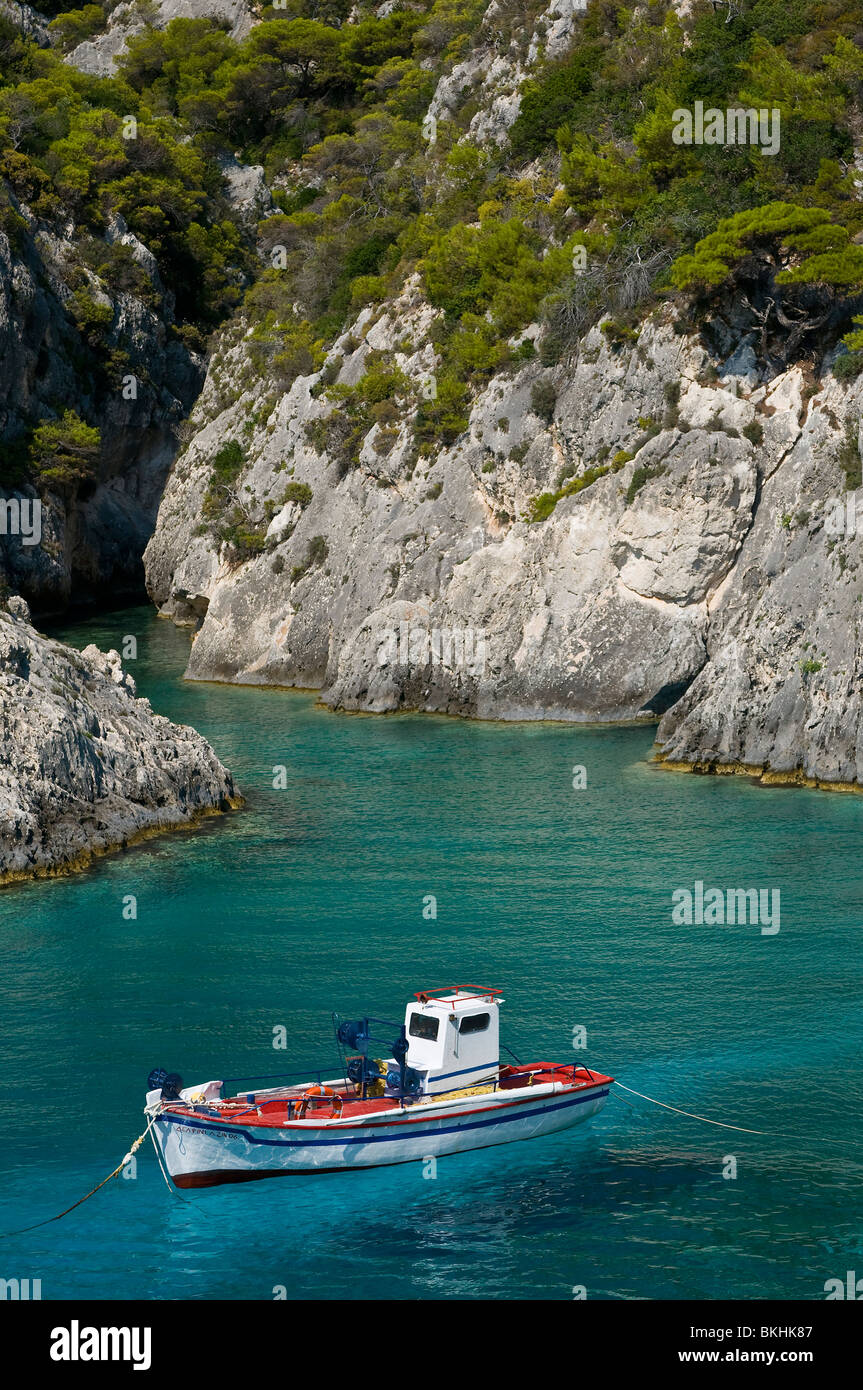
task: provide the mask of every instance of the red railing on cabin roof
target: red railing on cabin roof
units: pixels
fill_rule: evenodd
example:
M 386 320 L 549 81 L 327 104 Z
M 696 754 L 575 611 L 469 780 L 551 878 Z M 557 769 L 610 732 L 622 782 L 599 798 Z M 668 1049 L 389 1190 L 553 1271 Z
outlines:
M 462 997 L 474 998 L 483 998 L 502 994 L 502 988 L 490 987 L 479 987 L 471 985 L 457 985 L 432 988 L 419 991 L 413 996 L 423 1003 L 432 996 L 444 994 L 462 995 Z M 467 993 L 473 990 L 473 994 Z

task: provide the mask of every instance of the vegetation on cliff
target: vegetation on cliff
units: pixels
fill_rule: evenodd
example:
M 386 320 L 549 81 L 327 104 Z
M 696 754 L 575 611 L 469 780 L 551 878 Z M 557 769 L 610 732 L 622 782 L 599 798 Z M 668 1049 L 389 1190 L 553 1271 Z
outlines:
M 81 358 L 75 369 L 102 380 L 81 394 L 93 413 L 100 392 L 115 391 L 124 366 L 114 308 L 98 299 L 94 286 L 160 302 L 149 277 L 122 246 L 107 244 L 106 229 L 118 215 L 152 253 L 176 300 L 174 332 L 194 346 L 233 313 L 253 328 L 247 346 L 252 368 L 282 388 L 321 365 L 325 350 L 365 306 L 381 305 L 416 271 L 429 300 L 441 313 L 433 338 L 439 361 L 436 398 L 422 399 L 415 383 L 396 382 L 382 400 L 377 378 L 343 396 L 342 468 L 353 466 L 360 438 L 388 403 L 398 413 L 411 391 L 418 446 L 452 440 L 464 425 L 471 390 L 490 375 L 534 353 L 523 329 L 539 320 L 541 360 L 552 365 L 591 323 L 604 318 L 612 341 L 623 344 L 640 314 L 667 295 L 722 306 L 726 290 L 743 291 L 768 359 L 815 351 L 815 333 L 827 324 L 833 341 L 850 331 L 863 279 L 863 209 L 853 180 L 854 139 L 863 125 L 863 2 L 847 0 L 743 0 L 732 13 L 700 0 L 684 18 L 662 2 L 626 8 L 609 0 L 589 0 L 565 57 L 532 64 L 515 123 L 495 142 L 470 133 L 482 93 L 458 83 L 435 124 L 425 118 L 439 79 L 473 51 L 526 59 L 531 38 L 547 28 L 539 0 L 504 5 L 484 24 L 482 0 L 432 0 L 377 14 L 369 4 L 348 12 L 347 0 L 290 0 L 286 9 L 266 9 L 244 42 L 236 42 L 212 19 L 177 20 L 131 37 L 113 78 L 89 76 L 0 20 L 0 227 L 20 249 L 35 230 L 73 224 L 78 256 L 66 308 Z M 673 113 L 698 103 L 719 108 L 753 107 L 781 113 L 781 140 L 772 156 L 754 144 L 676 144 Z M 227 201 L 219 161 L 232 156 L 263 166 L 278 209 L 253 228 Z M 53 26 L 66 49 L 98 24 L 97 5 L 60 13 Z M 38 473 L 37 433 L 45 421 L 33 420 L 18 448 L 19 467 Z M 849 363 L 859 360 L 858 334 L 847 341 Z

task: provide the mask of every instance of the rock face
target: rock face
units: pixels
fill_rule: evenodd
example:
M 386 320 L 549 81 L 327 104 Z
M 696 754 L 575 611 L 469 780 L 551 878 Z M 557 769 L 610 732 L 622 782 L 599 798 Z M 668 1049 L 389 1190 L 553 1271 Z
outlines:
M 802 376 L 795 370 L 772 394 L 785 409 L 773 421 L 784 420 L 788 438 L 765 469 L 757 511 L 728 584 L 718 594 L 712 608 L 708 637 L 708 661 L 682 699 L 664 716 L 657 734 L 661 757 L 711 770 L 735 767 L 762 773 L 765 779 L 863 785 L 863 735 L 860 730 L 863 663 L 859 526 L 863 525 L 861 491 L 845 491 L 839 462 L 860 451 L 861 386 L 848 393 L 830 380 L 805 408 L 801 403 Z
M 47 47 L 50 43 L 50 33 L 47 18 L 37 10 L 17 0 L 0 0 L 0 16 L 16 27 L 40 46 Z
M 252 26 L 252 7 L 244 0 L 150 0 L 142 5 L 139 0 L 114 6 L 109 13 L 105 31 L 78 45 L 69 53 L 67 61 L 82 71 L 95 76 L 108 76 L 114 73 L 117 59 L 124 49 L 128 38 L 142 31 L 147 24 L 163 29 L 175 18 L 208 18 L 222 21 L 234 38 L 243 39 Z
M 42 545 L 26 544 L 6 526 L 0 526 L 0 581 L 22 594 L 41 612 L 61 612 L 71 600 L 100 602 L 109 590 L 114 598 L 140 596 L 143 586 L 142 551 L 151 533 L 166 476 L 177 449 L 176 431 L 203 383 L 202 363 L 170 334 L 172 296 L 162 287 L 151 252 L 117 218 L 106 239 L 127 246 L 153 283 L 153 304 L 120 290 L 109 300 L 93 277 L 91 291 L 94 302 L 113 308 L 113 322 L 100 354 L 122 351 L 125 372 L 136 374 L 143 384 L 134 399 L 118 387 L 107 391 L 98 384 L 99 356 L 93 354 L 92 405 L 101 389 L 100 404 L 89 411 L 101 430 L 102 445 L 98 476 L 84 487 L 50 490 L 42 497 Z M 6 235 L 0 232 L 0 436 L 12 437 L 31 420 L 56 416 L 58 402 L 82 407 L 82 383 L 74 365 L 87 350 L 68 313 L 70 268 L 75 262 L 75 238 L 50 234 L 32 218 L 21 245 L 14 249 Z M 4 459 L 0 456 L 0 499 L 36 497 L 32 487 L 22 494 L 4 479 Z
M 147 700 L 135 698 L 135 683 L 123 672 L 117 652 L 101 653 L 91 645 L 81 654 L 36 633 L 26 620 L 26 607 L 17 598 L 10 603 L 11 612 L 0 612 L 0 883 L 78 869 L 94 855 L 122 846 L 145 834 L 182 826 L 205 814 L 216 814 L 240 802 L 232 779 L 203 737 L 154 714 Z
M 525 53 L 514 38 L 501 52 L 497 42 L 501 28 L 512 20 L 512 8 L 503 0 L 491 0 L 480 24 L 475 47 L 468 58 L 454 65 L 451 72 L 440 79 L 426 115 L 436 121 L 449 119 L 469 94 L 479 98 L 480 108 L 469 122 L 468 133 L 471 140 L 480 145 L 503 145 L 521 107 L 520 86 L 526 76 L 530 75 L 540 58 L 556 59 L 564 55 L 571 44 L 576 17 L 586 10 L 586 0 L 553 0 L 537 18 Z
M 748 358 L 730 359 L 717 375 L 698 340 L 677 333 L 670 310 L 645 323 L 635 344 L 616 345 L 592 329 L 570 363 L 544 370 L 535 360 L 515 373 L 494 378 L 474 404 L 468 430 L 455 444 L 426 460 L 411 455 L 409 421 L 399 422 L 397 441 L 381 455 L 374 425 L 361 448 L 360 465 L 342 477 L 326 442 L 337 421 L 314 376 L 299 378 L 275 404 L 263 382 L 220 413 L 217 386 L 207 383 L 193 419 L 199 430 L 170 477 L 146 561 L 150 592 L 165 614 L 198 628 L 187 672 L 190 678 L 312 687 L 333 707 L 379 711 L 414 708 L 486 718 L 614 720 L 661 716 L 658 751 L 675 765 L 740 765 L 782 775 L 845 782 L 859 781 L 860 593 L 856 540 L 835 534 L 837 498 L 852 507 L 857 494 L 845 492 L 849 449 L 859 468 L 858 435 L 863 386 L 842 386 L 829 375 L 815 396 L 799 368 L 761 380 Z M 407 376 L 415 379 L 434 366 L 428 335 L 434 314 L 414 284 L 375 318 L 366 311 L 330 355 L 330 380 L 357 381 L 370 350 L 389 351 Z M 214 452 L 229 438 L 249 440 L 239 484 L 251 518 L 268 535 L 263 553 L 239 563 L 212 539 L 202 513 Z M 286 477 L 312 490 L 304 506 L 283 498 Z M 551 419 L 536 414 L 537 386 L 553 387 Z M 540 521 L 531 499 L 556 490 L 563 493 Z M 222 369 L 242 374 L 243 344 L 232 348 Z
M 280 389 L 245 339 L 255 327 L 240 318 L 225 330 L 188 425 L 189 444 L 172 468 L 145 557 L 148 589 L 167 617 L 196 629 L 189 678 L 312 687 L 334 708 L 382 711 L 411 708 L 485 718 L 593 720 L 661 719 L 656 750 L 669 766 L 754 770 L 766 778 L 859 785 L 860 603 L 856 516 L 861 470 L 862 380 L 843 386 L 822 357 L 823 381 L 763 352 L 731 308 L 691 335 L 668 302 L 636 330 L 612 319 L 593 329 L 553 368 L 529 350 L 543 335 L 535 323 L 510 341 L 515 363 L 486 382 L 459 437 L 420 448 L 419 401 L 440 366 L 441 319 L 413 273 L 395 298 L 364 310 L 328 351 L 323 368 Z M 154 401 L 133 417 L 117 399 L 102 473 L 88 494 L 47 500 L 41 548 L 0 540 L 0 578 L 44 607 L 76 590 L 111 587 L 138 561 L 175 448 L 175 426 L 197 396 L 200 363 L 169 342 L 143 304 L 119 297 L 114 317 L 157 386 Z M 524 29 L 505 0 L 492 0 L 464 56 L 440 76 L 421 131 L 434 144 L 438 122 L 461 120 L 465 138 L 484 150 L 503 149 L 520 108 L 519 84 L 547 57 L 562 58 L 572 45 L 583 0 L 554 0 Z M 66 352 L 46 351 L 69 331 L 63 311 L 63 237 L 32 238 L 18 259 L 1 245 L 0 394 L 22 410 L 63 397 Z M 241 37 L 260 13 L 244 0 L 160 0 L 160 4 L 115 6 L 105 33 L 79 46 L 67 60 L 90 73 L 109 72 L 130 32 L 183 15 L 220 15 Z M 382 353 L 411 389 L 362 424 L 359 452 L 344 442 L 357 417 L 325 393 L 328 384 L 354 388 Z M 220 156 L 226 201 L 247 231 L 277 210 L 260 166 Z M 282 189 L 292 194 L 304 175 L 295 168 Z M 558 170 L 538 166 L 551 192 Z M 133 253 L 157 276 L 139 242 Z M 306 314 L 300 287 L 292 312 Z

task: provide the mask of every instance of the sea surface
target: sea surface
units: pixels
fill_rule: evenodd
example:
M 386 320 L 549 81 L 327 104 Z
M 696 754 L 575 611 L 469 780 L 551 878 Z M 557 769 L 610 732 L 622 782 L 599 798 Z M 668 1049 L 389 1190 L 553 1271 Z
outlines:
M 135 635 L 139 656 L 126 664 L 157 711 L 204 732 L 247 796 L 246 809 L 103 859 L 78 877 L 9 887 L 0 892 L 0 1026 L 2 1113 L 0 1232 L 42 1220 L 69 1206 L 111 1171 L 143 1128 L 145 1078 L 155 1065 L 179 1071 L 187 1082 L 334 1064 L 331 1012 L 399 1019 L 412 991 L 453 981 L 503 987 L 502 1037 L 523 1059 L 580 1060 L 669 1106 L 762 1134 L 719 1128 L 617 1091 L 594 1121 L 556 1136 L 440 1160 L 431 1179 L 420 1164 L 172 1194 L 149 1147 L 140 1150 L 135 1178 L 118 1178 L 62 1220 L 0 1243 L 0 1278 L 40 1279 L 42 1298 L 189 1299 L 440 1298 L 563 1299 L 825 1298 L 825 1281 L 863 1268 L 863 951 L 863 798 L 803 790 L 765 790 L 740 779 L 677 775 L 650 767 L 652 729 L 472 723 L 432 716 L 339 716 L 316 706 L 314 695 L 183 682 L 190 635 L 138 607 L 67 627 L 59 635 L 76 646 L 118 647 Z M 781 930 L 768 935 L 757 925 L 676 925 L 671 894 L 700 880 L 707 886 L 780 889 Z M 137 919 L 123 918 L 129 895 L 137 900 Z

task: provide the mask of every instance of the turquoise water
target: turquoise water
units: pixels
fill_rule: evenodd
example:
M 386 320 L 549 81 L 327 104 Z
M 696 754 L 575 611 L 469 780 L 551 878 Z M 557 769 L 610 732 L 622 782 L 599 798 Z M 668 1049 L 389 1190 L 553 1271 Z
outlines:
M 433 1180 L 417 1165 L 171 1195 L 148 1148 L 141 1151 L 137 1179 L 116 1181 L 63 1221 L 0 1244 L 0 1277 L 42 1279 L 42 1297 L 269 1299 L 280 1285 L 290 1298 L 568 1298 L 582 1285 L 590 1298 L 824 1298 L 824 1281 L 863 1267 L 863 1189 L 860 1184 L 863 876 L 859 852 L 863 799 L 805 791 L 767 791 L 740 780 L 677 776 L 649 768 L 651 730 L 473 724 L 440 718 L 339 716 L 317 708 L 311 695 L 182 683 L 189 635 L 136 608 L 66 630 L 67 641 L 119 647 L 126 633 L 139 636 L 139 660 L 128 664 L 157 711 L 201 729 L 235 773 L 248 801 L 245 811 L 107 858 L 78 878 L 17 886 L 0 892 L 3 1129 L 0 1231 L 38 1220 L 69 1205 L 114 1167 L 141 1128 L 146 1075 L 155 1064 L 179 1070 L 187 1081 L 272 1072 L 333 1059 L 329 1011 L 398 1018 L 412 990 L 457 979 L 504 986 L 503 1037 L 526 1058 L 580 1059 L 671 1105 L 772 1134 L 763 1138 L 710 1127 L 635 1100 L 611 1098 L 595 1121 L 558 1136 L 441 1160 Z M 723 887 L 780 887 L 781 931 L 672 924 L 671 892 L 698 879 Z M 288 1053 L 272 1049 L 274 1027 L 288 1030 Z M 137 897 L 137 921 L 123 920 L 123 898 Z M 587 1050 L 572 1051 L 574 1027 L 587 1028 Z M 437 921 L 422 918 L 425 895 L 437 897 Z M 587 789 L 573 790 L 573 765 L 586 767 Z M 275 765 L 287 766 L 287 790 L 272 787 Z

